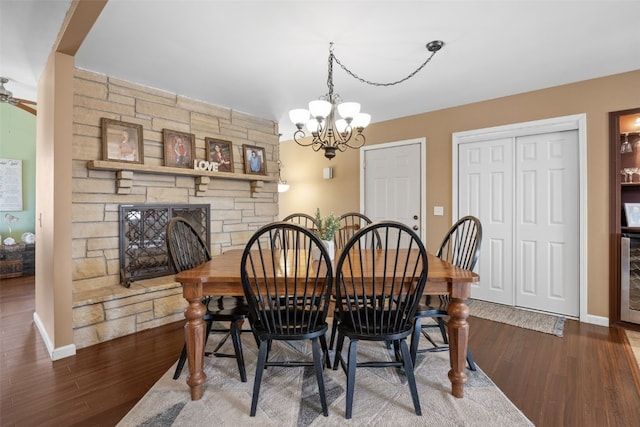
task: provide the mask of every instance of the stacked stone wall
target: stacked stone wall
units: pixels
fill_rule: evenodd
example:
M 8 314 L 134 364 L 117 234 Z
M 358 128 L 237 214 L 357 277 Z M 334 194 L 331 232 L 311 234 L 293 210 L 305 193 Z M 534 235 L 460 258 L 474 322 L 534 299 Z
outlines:
M 204 194 L 196 194 L 195 177 L 158 173 L 133 172 L 129 194 L 117 194 L 116 175 L 113 171 L 87 169 L 87 162 L 102 159 L 101 118 L 105 118 L 143 125 L 144 165 L 162 166 L 164 161 L 163 128 L 195 134 L 195 159 L 206 159 L 205 137 L 232 141 L 234 171 L 243 173 L 242 143 L 264 147 L 268 171 L 277 171 L 278 147 L 278 130 L 275 122 L 152 88 L 77 69 L 74 80 L 72 228 L 74 344 L 80 348 L 182 319 L 185 302 L 182 297 L 181 286 L 170 276 L 134 282 L 129 289 L 120 284 L 118 207 L 123 204 L 168 203 L 209 203 L 211 207 L 211 252 L 215 255 L 230 249 L 241 249 L 253 232 L 260 226 L 275 220 L 278 214 L 276 182 L 265 182 L 259 193 L 252 192 L 252 183 L 246 180 L 210 179 Z

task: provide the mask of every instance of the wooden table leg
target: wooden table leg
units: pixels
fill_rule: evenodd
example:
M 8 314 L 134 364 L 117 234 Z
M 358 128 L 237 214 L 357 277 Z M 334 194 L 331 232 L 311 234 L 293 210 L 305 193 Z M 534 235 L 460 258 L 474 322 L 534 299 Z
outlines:
M 455 397 L 462 398 L 464 395 L 464 385 L 467 380 L 467 376 L 465 372 L 468 341 L 469 326 L 466 320 L 469 314 L 469 309 L 464 300 L 453 297 L 448 307 L 448 312 L 450 317 L 448 325 L 450 357 L 451 370 L 449 371 L 448 376 L 452 384 L 452 393 Z
M 189 368 L 189 375 L 186 382 L 191 389 L 191 400 L 198 400 L 202 397 L 203 391 L 203 386 L 206 381 L 206 375 L 203 370 L 204 348 L 204 342 L 206 330 L 206 325 L 202 318 L 206 314 L 206 310 L 202 302 L 202 285 L 183 284 L 183 295 L 189 304 L 185 310 L 185 317 L 187 321 L 185 325 L 185 335 L 187 350 L 187 357 Z

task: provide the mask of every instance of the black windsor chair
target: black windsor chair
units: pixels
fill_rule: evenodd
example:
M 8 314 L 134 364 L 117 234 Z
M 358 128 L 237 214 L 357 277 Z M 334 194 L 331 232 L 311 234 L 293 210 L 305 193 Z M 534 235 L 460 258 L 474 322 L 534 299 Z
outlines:
M 241 330 L 248 313 L 248 307 L 242 296 L 234 297 L 207 296 L 202 301 L 206 309 L 206 313 L 203 318 L 206 324 L 205 346 L 210 333 L 217 333 L 221 332 L 226 334 L 211 353 L 205 353 L 205 355 L 214 355 L 218 357 L 232 357 L 236 358 L 241 381 L 246 383 L 247 379 L 240 337 Z M 167 225 L 166 240 L 170 259 L 174 269 L 178 272 L 196 267 L 210 260 L 211 256 L 206 244 L 190 223 L 185 218 L 175 217 L 170 220 Z M 173 379 L 178 379 L 184 366 L 187 356 L 186 344 L 184 345 Z M 229 336 L 231 336 L 235 354 L 226 354 L 218 352 Z M 230 327 L 226 329 L 213 328 L 213 322 L 230 322 Z
M 343 248 L 355 233 L 373 222 L 365 215 L 357 212 L 349 212 L 340 216 L 340 229 L 336 232 L 335 241 L 335 246 L 337 250 Z
M 285 217 L 282 221 L 287 222 L 293 223 L 304 227 L 308 229 L 313 230 L 317 228 L 315 218 L 310 215 L 303 213 L 294 213 Z
M 366 215 L 356 212 L 349 212 L 340 216 L 340 227 L 336 233 L 334 240 L 335 247 L 337 251 L 342 250 L 357 231 L 372 223 L 372 222 Z M 330 338 L 329 349 L 333 349 L 337 327 L 339 320 L 339 312 L 336 308 L 334 311 Z M 381 247 L 379 233 L 371 234 L 371 238 L 376 239 L 377 248 Z
M 416 312 L 416 318 L 414 326 L 414 331 L 411 342 L 411 354 L 413 362 L 415 363 L 417 353 L 449 350 L 445 319 L 449 316 L 447 309 L 450 302 L 450 295 L 438 295 L 438 302 L 433 303 L 433 296 L 425 296 L 425 302 L 420 304 Z M 470 271 L 474 268 L 479 256 L 482 237 L 482 228 L 480 220 L 473 216 L 465 216 L 457 221 L 446 234 L 436 255 L 440 258 L 459 267 Z M 445 346 L 438 345 L 429 335 L 425 329 L 439 327 Z M 433 348 L 417 350 L 421 333 L 433 346 Z M 476 367 L 470 350 L 467 350 L 467 361 L 471 370 L 475 371 Z M 437 323 L 422 324 L 422 318 L 433 318 Z
M 324 362 L 328 357 L 325 335 L 328 328 L 326 320 L 333 283 L 333 269 L 325 246 L 312 231 L 302 226 L 283 221 L 270 224 L 259 229 L 248 242 L 244 250 L 241 262 L 241 277 L 246 299 L 250 309 L 249 318 L 259 346 L 258 356 L 250 415 L 255 417 L 263 373 L 268 366 L 314 366 L 317 380 L 323 415 L 328 416 L 323 375 Z M 306 360 L 269 360 L 269 349 L 273 341 L 311 340 L 313 362 Z M 312 252 L 318 252 L 318 260 L 313 259 Z
M 384 221 L 369 225 L 356 233 L 341 252 L 336 268 L 336 305 L 340 316 L 334 370 L 340 365 L 347 375 L 346 418 L 351 419 L 355 385 L 356 367 L 402 367 L 406 376 L 416 414 L 422 415 L 416 384 L 413 365 L 406 339 L 412 332 L 415 312 L 425 286 L 428 270 L 427 252 L 419 237 L 408 227 L 398 222 Z M 386 356 L 384 360 L 364 362 L 357 362 L 357 345 L 360 340 L 371 341 L 393 342 L 396 350 L 394 360 L 389 360 L 388 352 L 380 352 Z M 347 360 L 342 353 L 345 337 L 350 340 Z M 373 236 L 377 233 L 381 238 L 381 249 L 377 248 Z

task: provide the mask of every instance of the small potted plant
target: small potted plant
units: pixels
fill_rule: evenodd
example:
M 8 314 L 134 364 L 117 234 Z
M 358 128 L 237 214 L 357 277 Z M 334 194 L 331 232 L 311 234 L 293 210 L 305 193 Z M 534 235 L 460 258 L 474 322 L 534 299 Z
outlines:
M 324 243 L 329 254 L 330 259 L 333 260 L 335 251 L 334 242 L 335 234 L 340 227 L 340 219 L 332 213 L 323 218 L 318 207 L 315 216 L 316 228 L 315 233 Z

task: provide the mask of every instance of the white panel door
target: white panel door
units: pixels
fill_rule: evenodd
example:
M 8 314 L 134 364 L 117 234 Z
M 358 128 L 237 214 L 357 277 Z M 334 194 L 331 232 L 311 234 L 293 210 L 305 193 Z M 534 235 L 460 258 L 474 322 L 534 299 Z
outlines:
M 578 130 L 568 130 L 458 144 L 458 211 L 460 217 L 469 214 L 476 216 L 481 220 L 483 231 L 481 253 L 476 271 L 480 274 L 480 282 L 472 290 L 472 296 L 478 299 L 572 316 L 579 316 L 580 292 L 579 268 L 580 240 L 579 227 Z
M 481 220 L 483 232 L 480 258 L 474 270 L 480 274 L 480 282 L 473 285 L 472 292 L 473 298 L 505 304 L 513 305 L 514 297 L 513 274 L 513 155 L 513 138 L 505 138 L 491 141 L 465 143 L 458 146 L 459 176 L 458 182 L 459 188 L 459 216 L 474 215 Z
M 421 228 L 422 221 L 421 214 L 421 145 L 419 141 L 406 144 L 372 146 L 363 151 L 364 176 L 362 181 L 364 186 L 364 212 L 372 221 L 391 220 L 398 221 L 412 228 L 420 237 L 424 238 Z
M 516 225 L 515 229 L 516 305 L 571 316 L 579 316 L 579 193 L 577 152 L 578 148 L 578 135 L 576 130 L 517 137 L 516 142 Z

